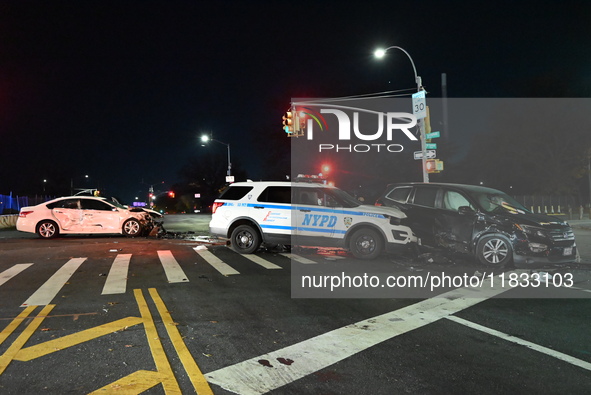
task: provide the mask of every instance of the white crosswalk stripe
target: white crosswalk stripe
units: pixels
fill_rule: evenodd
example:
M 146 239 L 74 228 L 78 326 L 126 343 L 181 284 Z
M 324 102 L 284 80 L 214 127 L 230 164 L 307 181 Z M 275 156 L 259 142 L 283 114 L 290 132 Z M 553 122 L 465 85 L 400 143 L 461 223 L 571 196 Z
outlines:
M 0 285 L 4 284 L 5 283 L 9 280 L 17 275 L 32 265 L 34 264 L 30 263 L 27 263 L 25 264 L 17 264 L 6 270 L 1 273 L 0 274 Z
M 50 303 L 65 284 L 79 267 L 87 258 L 72 258 L 65 264 L 51 277 L 32 295 L 20 306 L 25 307 L 30 305 L 35 306 L 42 306 Z
M 101 295 L 114 294 L 124 294 L 126 291 L 127 280 L 129 264 L 132 254 L 118 254 L 113 263 L 110 270 Z
M 160 260 L 162 264 L 169 283 L 187 282 L 189 281 L 186 275 L 172 254 L 172 252 L 168 250 L 164 251 L 157 251 Z
M 265 259 L 257 255 L 244 255 L 242 256 L 257 264 L 267 269 L 282 269 L 282 267 L 272 263 Z
M 193 249 L 208 263 L 217 270 L 223 275 L 226 276 L 240 274 L 237 270 L 234 269 L 230 266 L 225 263 L 220 259 L 214 255 L 207 249 L 201 249 L 197 247 Z

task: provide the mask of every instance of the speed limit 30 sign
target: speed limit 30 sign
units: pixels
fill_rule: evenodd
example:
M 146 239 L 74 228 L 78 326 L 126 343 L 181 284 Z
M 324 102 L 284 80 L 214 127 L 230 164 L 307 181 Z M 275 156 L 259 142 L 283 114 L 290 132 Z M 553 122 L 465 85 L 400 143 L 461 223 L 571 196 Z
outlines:
M 421 119 L 427 117 L 427 113 L 426 98 L 425 91 L 420 91 L 413 94 L 412 97 L 412 101 L 413 113 L 417 119 Z

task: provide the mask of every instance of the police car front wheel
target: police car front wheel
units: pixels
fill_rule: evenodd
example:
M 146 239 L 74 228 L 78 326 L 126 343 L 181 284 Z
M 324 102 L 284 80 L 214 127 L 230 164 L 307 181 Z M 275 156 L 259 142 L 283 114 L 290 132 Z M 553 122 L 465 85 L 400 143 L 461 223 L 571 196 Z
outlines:
M 261 243 L 261 239 L 259 234 L 256 229 L 249 225 L 240 225 L 234 229 L 231 235 L 231 247 L 237 252 L 243 254 L 249 254 L 255 252 L 259 247 Z
M 383 240 L 380 234 L 374 230 L 370 229 L 361 229 L 356 231 L 351 237 L 349 241 L 349 248 L 351 252 L 356 258 L 363 259 L 375 259 L 382 253 L 384 246 Z

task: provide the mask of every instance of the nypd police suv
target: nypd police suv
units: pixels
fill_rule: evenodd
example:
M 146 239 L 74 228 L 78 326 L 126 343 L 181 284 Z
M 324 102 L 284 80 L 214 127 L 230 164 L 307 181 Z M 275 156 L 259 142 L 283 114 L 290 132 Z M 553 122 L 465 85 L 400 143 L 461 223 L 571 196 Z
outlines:
M 215 202 L 212 207 L 212 219 L 209 226 L 211 234 L 229 238 L 233 249 L 240 253 L 247 254 L 255 252 L 263 243 L 267 245 L 334 246 L 349 249 L 355 257 L 362 259 L 374 259 L 385 250 L 392 252 L 405 248 L 411 243 L 416 243 L 417 239 L 410 228 L 402 224 L 406 215 L 396 208 L 361 205 L 359 201 L 340 189 L 319 183 L 247 181 L 231 184 Z

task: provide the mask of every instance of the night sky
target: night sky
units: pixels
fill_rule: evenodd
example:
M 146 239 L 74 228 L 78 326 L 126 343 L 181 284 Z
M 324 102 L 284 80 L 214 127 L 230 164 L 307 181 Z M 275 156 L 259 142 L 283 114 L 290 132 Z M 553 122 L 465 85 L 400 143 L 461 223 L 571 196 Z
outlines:
M 584 1 L 529 1 L 497 2 L 457 1 L 317 2 L 75 1 L 1 1 L 0 6 L 0 194 L 41 194 L 45 178 L 47 185 L 75 181 L 75 186 L 97 186 L 127 200 L 146 192 L 149 184 L 169 186 L 180 180 L 179 170 L 191 159 L 207 150 L 226 151 L 220 143 L 201 148 L 198 138 L 203 132 L 231 145 L 232 159 L 251 179 L 265 178 L 264 153 L 290 143 L 289 139 L 269 139 L 265 136 L 281 134 L 281 118 L 293 97 L 336 97 L 415 87 L 412 69 L 403 53 L 389 52 L 381 62 L 372 57 L 374 49 L 398 44 L 410 53 L 430 97 L 441 97 L 441 73 L 447 73 L 449 97 L 589 97 L 591 93 L 591 3 Z

